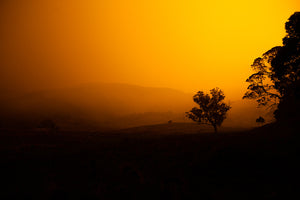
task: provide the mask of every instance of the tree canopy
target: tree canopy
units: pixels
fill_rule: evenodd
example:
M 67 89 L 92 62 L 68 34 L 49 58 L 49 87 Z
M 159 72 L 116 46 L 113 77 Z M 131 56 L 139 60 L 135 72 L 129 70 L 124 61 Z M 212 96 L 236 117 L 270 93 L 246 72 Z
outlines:
M 223 91 L 218 88 L 213 88 L 215 89 L 210 90 L 210 96 L 209 94 L 205 94 L 201 91 L 197 92 L 193 97 L 194 102 L 198 104 L 200 108 L 196 107 L 192 108 L 192 110 L 186 113 L 188 118 L 192 119 L 192 120 L 201 124 L 208 124 L 213 126 L 216 133 L 217 131 L 217 127 L 221 126 L 222 123 L 226 117 L 226 113 L 231 107 L 223 102 L 225 96 L 223 92 Z
M 276 118 L 297 117 L 300 109 L 299 102 L 300 96 L 299 92 L 300 86 L 300 12 L 295 12 L 288 20 L 285 25 L 286 35 L 283 39 L 283 45 L 274 47 L 266 52 L 260 57 L 255 59 L 252 66 L 254 73 L 245 81 L 249 83 L 248 89 L 243 98 L 256 100 L 259 106 L 270 106 L 278 109 L 274 112 Z

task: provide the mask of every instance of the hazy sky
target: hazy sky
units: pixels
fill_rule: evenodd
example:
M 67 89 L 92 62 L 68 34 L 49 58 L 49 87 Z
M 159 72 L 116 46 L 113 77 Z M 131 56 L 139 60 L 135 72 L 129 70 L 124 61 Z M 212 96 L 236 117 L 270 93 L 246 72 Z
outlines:
M 245 80 L 251 73 L 250 65 L 254 59 L 274 46 L 281 45 L 281 41 L 285 34 L 284 24 L 295 11 L 300 11 L 300 2 L 296 0 L 255 0 L 247 1 L 227 0 L 205 1 L 195 0 L 81 0 L 0 0 L 0 67 L 1 88 L 35 88 L 62 87 L 89 82 L 114 82 L 135 84 L 144 86 L 165 87 L 178 89 L 188 92 L 194 92 L 198 90 L 207 90 L 217 86 L 223 89 L 231 98 L 240 98 L 247 86 Z

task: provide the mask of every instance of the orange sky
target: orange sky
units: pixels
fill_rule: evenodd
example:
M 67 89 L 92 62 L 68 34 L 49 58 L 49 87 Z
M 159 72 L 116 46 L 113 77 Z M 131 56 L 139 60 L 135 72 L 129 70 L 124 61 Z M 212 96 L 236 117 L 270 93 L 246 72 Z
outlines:
M 29 0 L 9 0 L 0 2 L 0 23 L 1 27 L 0 38 L 0 66 L 1 88 L 35 88 L 62 87 L 89 82 L 113 82 L 126 83 L 147 86 L 174 88 L 188 92 L 195 92 L 199 90 L 208 90 L 217 86 L 223 89 L 230 99 L 241 98 L 246 86 L 245 80 L 251 73 L 250 65 L 254 59 L 274 46 L 281 45 L 281 40 L 285 34 L 284 24 L 292 13 L 300 10 L 300 3 L 296 0 L 255 0 L 247 1 L 227 0 L 206 1 L 194 0 L 150 0 L 146 1 L 138 0 L 87 0 L 83 1 L 75 0 L 53 0 L 49 1 Z

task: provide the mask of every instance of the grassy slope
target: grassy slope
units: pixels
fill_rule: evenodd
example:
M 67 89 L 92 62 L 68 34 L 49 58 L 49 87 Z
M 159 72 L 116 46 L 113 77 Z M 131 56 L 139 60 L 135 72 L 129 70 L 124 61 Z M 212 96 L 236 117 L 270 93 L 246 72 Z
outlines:
M 1 154 L 1 179 L 6 185 L 4 196 L 41 199 L 118 199 L 127 197 L 134 199 L 251 199 L 257 198 L 270 199 L 297 199 L 299 185 L 298 181 L 299 177 L 299 139 L 296 128 L 292 128 L 289 124 L 274 124 L 248 131 L 240 132 L 224 132 L 216 135 L 211 133 L 205 126 L 200 133 L 187 124 L 167 124 L 161 125 L 135 128 L 109 133 L 93 132 L 89 133 L 71 132 L 52 134 L 37 132 L 16 131 L 2 132 L 0 140 Z

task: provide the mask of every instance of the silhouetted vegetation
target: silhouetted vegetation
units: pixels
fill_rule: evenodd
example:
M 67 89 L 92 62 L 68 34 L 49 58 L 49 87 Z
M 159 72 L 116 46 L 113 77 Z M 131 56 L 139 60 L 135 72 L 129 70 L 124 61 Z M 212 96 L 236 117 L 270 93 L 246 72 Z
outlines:
M 260 117 L 256 119 L 256 122 L 260 124 L 264 124 L 265 123 L 265 119 L 264 118 L 260 116 Z
M 215 89 L 210 90 L 211 97 L 209 94 L 204 94 L 204 92 L 200 91 L 193 97 L 194 102 L 198 104 L 199 108 L 195 107 L 190 111 L 186 113 L 187 117 L 200 124 L 209 124 L 213 126 L 214 127 L 215 133 L 217 133 L 217 129 L 222 123 L 226 117 L 226 113 L 231 107 L 223 102 L 225 96 L 223 92 L 223 91 L 218 88 L 213 88 Z
M 277 110 L 274 112 L 276 119 L 284 120 L 294 118 L 299 118 L 300 108 L 299 99 L 300 101 L 300 12 L 295 12 L 285 24 L 286 35 L 283 39 L 283 45 L 274 47 L 265 53 L 260 57 L 255 59 L 252 65 L 252 67 L 255 72 L 246 80 L 249 84 L 248 89 L 243 98 L 250 99 L 255 99 L 258 103 L 259 106 L 269 106 L 274 107 L 278 106 Z
M 58 127 L 54 121 L 50 119 L 45 119 L 47 120 L 43 120 L 39 123 L 38 128 L 43 128 L 47 130 L 52 133 L 56 133 L 57 132 L 59 128 Z

